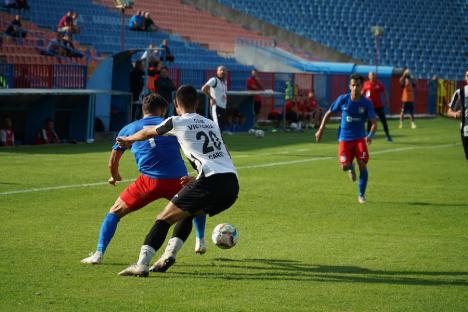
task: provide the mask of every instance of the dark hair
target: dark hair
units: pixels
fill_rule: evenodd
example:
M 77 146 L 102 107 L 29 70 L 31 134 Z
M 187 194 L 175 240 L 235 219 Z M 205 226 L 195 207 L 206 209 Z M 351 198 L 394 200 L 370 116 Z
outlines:
M 197 92 L 195 88 L 193 86 L 189 85 L 183 85 L 178 88 L 176 93 L 176 97 L 178 104 L 188 109 L 195 109 L 197 102 Z
M 160 95 L 156 93 L 149 93 L 143 100 L 142 109 L 144 113 L 157 114 L 159 108 L 160 112 L 160 113 L 164 113 L 167 109 L 168 105 L 167 101 Z
M 359 81 L 362 85 L 364 82 L 364 78 L 360 74 L 354 73 L 350 76 L 349 80 L 351 83 L 351 80 Z

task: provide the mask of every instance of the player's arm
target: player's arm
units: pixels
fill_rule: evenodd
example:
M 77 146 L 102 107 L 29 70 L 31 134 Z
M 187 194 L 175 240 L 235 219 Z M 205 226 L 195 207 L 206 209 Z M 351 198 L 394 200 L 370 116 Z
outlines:
M 315 135 L 317 144 L 319 142 L 320 142 L 322 136 L 326 125 L 331 117 L 332 112 L 330 111 L 332 110 L 328 110 L 323 117 L 321 124 L 319 128 L 316 132 Z
M 207 82 L 201 89 L 204 94 L 210 99 L 210 104 L 215 106 L 216 102 L 215 98 L 211 96 L 210 91 L 210 86 Z
M 377 126 L 376 119 L 374 118 L 370 119 L 369 119 L 371 123 L 371 127 L 369 132 L 366 138 L 367 143 L 370 144 L 371 144 L 373 136 L 375 135 L 377 128 Z
M 113 149 L 110 155 L 108 165 L 110 172 L 111 176 L 108 180 L 108 183 L 115 186 L 117 182 L 122 180 L 122 179 L 119 172 L 119 163 L 124 151 L 123 150 L 119 150 Z
M 461 110 L 458 110 L 454 107 L 461 107 L 460 102 L 459 91 L 457 90 L 454 94 L 448 106 L 449 106 L 447 112 L 447 116 L 457 119 L 460 119 L 461 115 Z
M 450 107 L 447 112 L 447 116 L 457 119 L 460 119 L 461 115 L 461 111 L 460 110 L 458 111 L 453 111 Z
M 146 127 L 132 135 L 125 137 L 117 137 L 116 141 L 117 141 L 118 145 L 122 147 L 129 148 L 133 142 L 146 140 L 147 139 L 152 138 L 158 135 L 157 130 L 156 132 L 156 127 Z

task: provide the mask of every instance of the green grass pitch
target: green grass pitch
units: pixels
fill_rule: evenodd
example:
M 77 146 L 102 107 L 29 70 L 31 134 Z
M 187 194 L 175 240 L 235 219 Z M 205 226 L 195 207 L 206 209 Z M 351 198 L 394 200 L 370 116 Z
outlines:
M 113 187 L 106 184 L 108 176 L 107 162 L 112 142 L 41 147 L 34 146 L 0 150 L 0 311 L 468 311 L 468 162 L 464 158 L 456 120 L 438 119 L 417 120 L 418 129 L 397 128 L 397 121 L 389 122 L 394 143 L 386 143 L 380 129 L 370 149 L 369 180 L 366 205 L 357 204 L 357 188 L 339 168 L 337 159 L 336 124 L 330 124 L 322 143 L 316 144 L 312 130 L 301 133 L 268 132 L 262 140 L 243 133 L 225 138 L 239 172 L 241 191 L 237 203 L 229 210 L 207 221 L 207 238 L 216 224 L 226 222 L 234 224 L 240 232 L 239 244 L 231 250 L 222 250 L 209 243 L 207 254 L 200 256 L 193 253 L 194 237 L 189 237 L 175 264 L 166 274 L 152 274 L 147 279 L 119 277 L 117 273 L 136 260 L 144 238 L 166 201 L 159 201 L 122 219 L 105 256 L 103 265 L 91 266 L 80 264 L 80 260 L 94 250 L 101 221 L 109 208 L 128 182 Z M 138 175 L 130 152 L 121 161 L 121 175 L 129 181 Z

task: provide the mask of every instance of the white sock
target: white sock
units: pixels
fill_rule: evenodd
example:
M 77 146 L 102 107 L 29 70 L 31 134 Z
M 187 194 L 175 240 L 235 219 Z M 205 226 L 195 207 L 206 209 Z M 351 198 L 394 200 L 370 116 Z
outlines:
M 163 258 L 166 259 L 170 257 L 176 258 L 176 256 L 179 251 L 183 245 L 184 242 L 179 238 L 175 237 L 174 237 L 169 240 L 163 255 Z
M 152 247 L 147 245 L 143 245 L 141 248 L 139 258 L 137 264 L 144 265 L 149 265 L 150 262 L 153 256 L 155 255 L 156 251 Z

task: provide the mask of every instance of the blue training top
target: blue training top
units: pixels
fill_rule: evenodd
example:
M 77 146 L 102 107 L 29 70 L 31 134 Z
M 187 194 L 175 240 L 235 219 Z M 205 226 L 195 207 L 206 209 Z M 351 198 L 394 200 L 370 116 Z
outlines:
M 179 145 L 175 136 L 159 136 L 147 140 L 135 142 L 132 145 L 131 150 L 134 155 L 138 170 L 143 174 L 152 178 L 167 179 L 176 178 L 187 175 L 187 171 L 181 156 L 179 149 Z M 164 119 L 160 117 L 150 116 L 131 123 L 127 125 L 119 132 L 118 136 L 129 136 L 141 130 L 146 126 L 154 126 L 160 124 Z M 121 147 L 116 143 L 113 147 L 114 150 L 119 150 L 123 151 L 126 149 Z
M 376 115 L 372 103 L 362 95 L 358 101 L 352 101 L 349 93 L 339 96 L 331 105 L 329 110 L 334 113 L 341 112 L 341 127 L 338 141 L 351 141 L 363 138 L 366 136 L 366 129 L 365 127 L 367 119 L 375 119 Z

